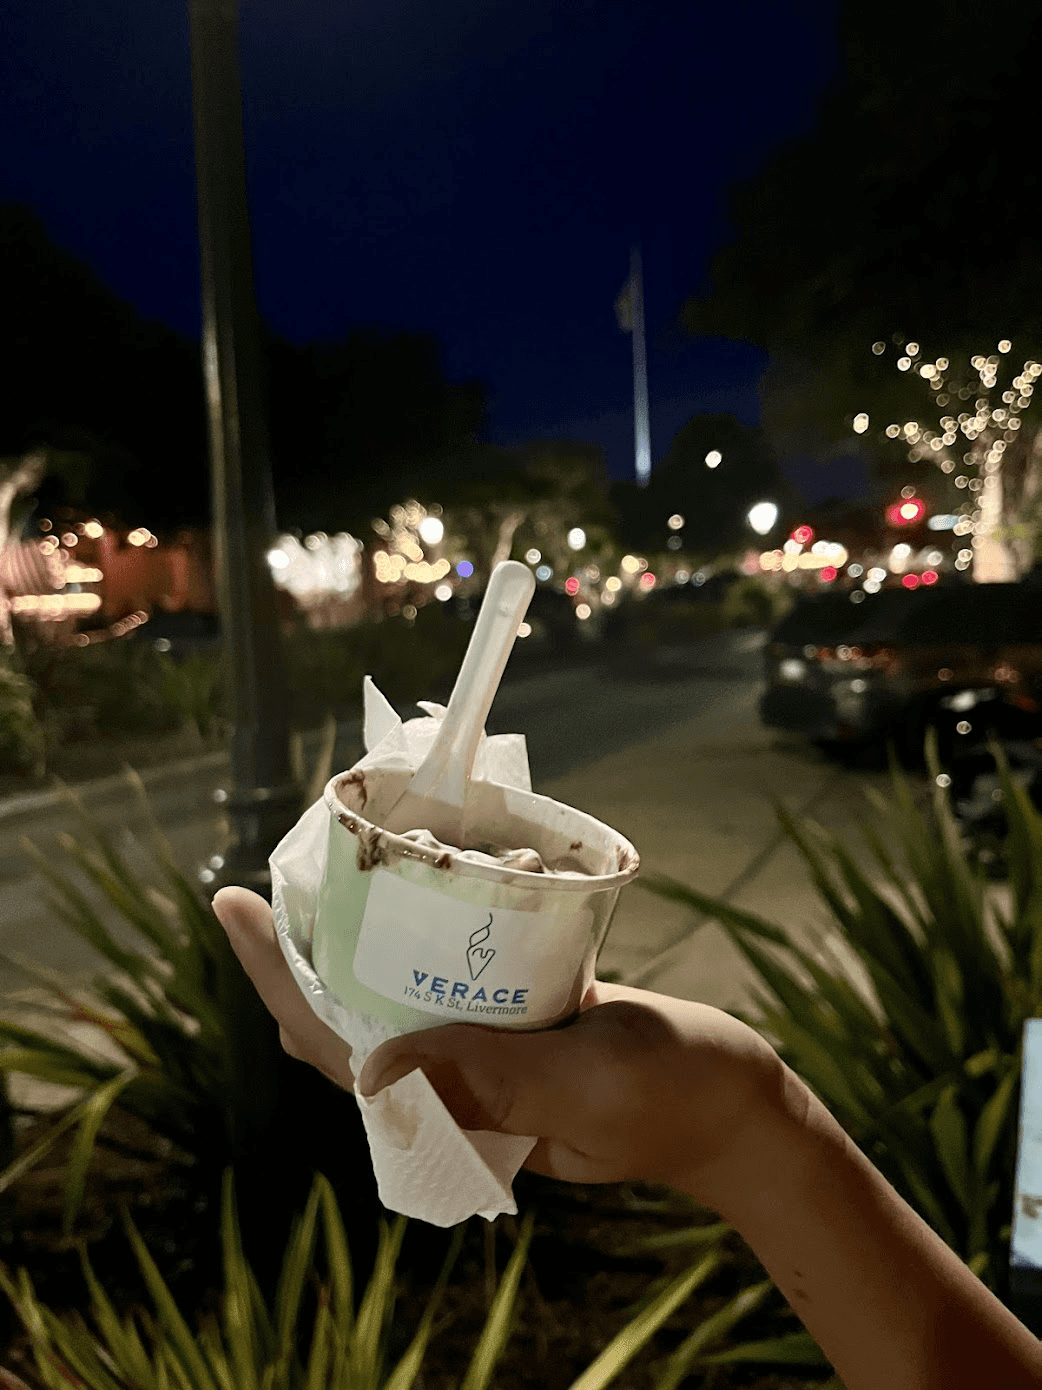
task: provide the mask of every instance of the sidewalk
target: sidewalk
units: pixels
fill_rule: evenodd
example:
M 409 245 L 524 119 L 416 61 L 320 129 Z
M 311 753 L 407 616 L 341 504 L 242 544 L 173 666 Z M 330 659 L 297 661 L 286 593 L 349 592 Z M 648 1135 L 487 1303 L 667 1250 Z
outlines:
M 710 731 L 702 717 L 676 726 L 653 738 L 539 787 L 539 791 L 584 810 L 625 833 L 642 855 L 641 873 L 662 873 L 757 914 L 793 932 L 803 945 L 819 944 L 829 920 L 797 852 L 780 832 L 770 798 L 841 831 L 853 828 L 869 809 L 862 790 L 867 785 L 888 789 L 886 773 L 852 773 L 832 766 L 806 742 L 763 728 L 755 709 L 757 690 L 749 687 Z M 600 970 L 617 972 L 626 983 L 728 1009 L 753 1007 L 748 986 L 758 978 L 716 923 L 701 926 L 688 910 L 642 888 L 639 878 L 622 893 L 600 960 Z
M 794 933 L 803 945 L 819 944 L 828 921 L 798 854 L 778 830 L 771 797 L 836 829 L 852 828 L 865 812 L 864 785 L 889 786 L 884 774 L 856 774 L 833 767 L 803 740 L 763 728 L 756 712 L 757 685 L 738 686 L 719 669 L 706 677 L 717 681 L 719 695 L 706 714 L 672 726 L 643 741 L 539 785 L 538 791 L 586 811 L 628 835 L 642 856 L 642 874 L 662 873 L 760 915 Z M 598 966 L 630 984 L 728 1009 L 756 1009 L 749 988 L 757 979 L 720 927 L 650 893 L 639 880 L 623 890 Z M 54 793 L 34 793 L 0 806 L 0 817 L 41 815 L 53 801 Z M 186 772 L 187 763 L 149 769 L 143 778 L 154 792 Z M 124 795 L 121 777 L 92 784 L 95 798 Z M 21 1077 L 12 1089 L 19 1100 L 40 1099 L 44 1089 Z M 228 755 L 208 753 L 192 765 L 219 772 Z M 21 1006 L 7 1012 L 30 1024 L 34 1008 L 25 996 Z M 346 743 L 358 739 L 358 727 L 343 726 L 343 754 L 351 762 Z

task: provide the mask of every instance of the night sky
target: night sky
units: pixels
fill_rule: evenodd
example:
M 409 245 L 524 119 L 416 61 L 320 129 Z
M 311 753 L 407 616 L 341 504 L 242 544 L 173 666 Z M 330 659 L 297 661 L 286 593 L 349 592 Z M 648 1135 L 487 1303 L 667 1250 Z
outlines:
M 679 304 L 703 279 L 711 252 L 727 235 L 724 193 L 728 182 L 752 174 L 772 147 L 813 127 L 824 86 L 836 74 L 835 0 L 733 0 L 718 6 L 645 0 L 331 0 L 243 0 L 241 11 L 245 121 L 259 302 L 275 331 L 293 342 L 341 336 L 361 322 L 436 333 L 450 378 L 480 377 L 493 387 L 492 438 L 506 445 L 534 436 L 566 436 L 603 444 L 612 477 L 632 475 L 632 372 L 630 339 L 618 330 L 612 305 L 628 271 L 630 244 L 639 237 L 644 257 L 653 459 L 663 457 L 677 428 L 694 412 L 727 411 L 754 425 L 763 355 L 745 344 L 685 340 L 673 326 Z M 199 309 L 187 11 L 184 0 L 56 0 L 34 7 L 7 0 L 0 65 L 0 201 L 24 201 L 40 214 L 54 240 L 82 259 L 141 312 L 197 337 Z M 835 472 L 795 473 L 814 492 L 843 491 Z

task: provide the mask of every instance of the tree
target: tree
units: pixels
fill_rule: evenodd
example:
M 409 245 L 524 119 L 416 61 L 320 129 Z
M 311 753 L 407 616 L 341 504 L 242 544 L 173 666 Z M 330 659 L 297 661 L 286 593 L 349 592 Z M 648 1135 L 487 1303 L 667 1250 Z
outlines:
M 42 505 L 90 506 L 154 526 L 203 523 L 209 510 L 202 389 L 198 347 L 160 324 L 147 322 L 106 287 L 84 264 L 52 243 L 38 218 L 25 207 L 0 206 L 0 298 L 4 305 L 5 375 L 0 407 L 0 453 L 19 456 L 42 448 L 48 455 L 48 474 L 39 494 Z
M 795 491 L 783 476 L 770 443 L 762 430 L 746 427 L 729 415 L 695 415 L 678 431 L 664 460 L 655 468 L 645 489 L 629 482 L 617 484 L 613 491 L 622 521 L 622 541 L 632 549 L 663 551 L 671 534 L 667 519 L 676 514 L 684 519 L 678 533 L 684 549 L 718 556 L 755 539 L 745 520 L 750 507 L 761 500 L 775 500 L 783 511 L 796 500 Z
M 451 476 L 457 455 L 479 442 L 487 430 L 487 386 L 477 381 L 450 383 L 443 373 L 440 343 L 430 334 L 392 332 L 362 326 L 340 341 L 296 346 L 270 339 L 271 423 L 275 489 L 281 526 L 312 530 L 320 527 L 366 534 L 371 519 L 420 488 L 430 477 Z
M 892 0 L 845 0 L 839 25 L 845 72 L 824 101 L 818 131 L 783 148 L 755 179 L 736 189 L 730 202 L 735 238 L 713 261 L 710 285 L 690 299 L 683 316 L 690 331 L 748 340 L 767 349 L 772 360 L 762 387 L 764 423 L 780 451 L 798 447 L 823 458 L 843 447 L 847 417 L 877 404 L 865 397 L 865 350 L 872 343 L 912 330 L 951 345 L 992 343 L 994 333 L 1025 344 L 1042 340 L 1042 265 L 1034 234 L 1042 184 L 1029 144 L 1037 119 L 1034 85 L 1035 54 L 1042 39 L 1042 10 L 1031 0 L 1009 0 L 1001 6 L 915 6 Z
M 89 508 L 155 529 L 208 524 L 210 502 L 200 345 L 142 317 L 113 293 L 80 261 L 52 243 L 38 218 L 26 208 L 0 205 L 0 297 L 4 305 L 6 372 L 0 407 L 0 454 L 17 455 L 42 448 L 48 455 L 48 474 L 40 493 L 41 506 Z M 449 382 L 443 372 L 440 346 L 432 334 L 394 333 L 370 327 L 356 329 L 341 341 L 295 346 L 267 334 L 266 351 L 275 490 L 280 525 L 355 530 L 407 493 L 433 468 L 451 469 L 451 452 L 480 440 L 487 431 L 487 387 L 479 381 Z
M 910 463 L 935 465 L 950 483 L 951 510 L 962 513 L 954 534 L 973 538 L 965 549 L 973 554 L 973 577 L 979 582 L 1008 582 L 1023 576 L 1033 566 L 1042 516 L 1042 429 L 1029 417 L 1042 364 L 1030 356 L 1014 374 L 1007 368 L 1004 382 L 999 379 L 1004 364 L 1021 360 L 1007 357 L 1013 346 L 1009 339 L 998 342 L 998 352 L 955 358 L 925 355 L 918 341 L 903 341 L 895 347 L 880 340 L 873 345 L 873 356 L 894 358 L 906 406 L 915 387 L 919 398 L 903 420 L 876 430 L 878 439 L 898 442 Z M 865 412 L 854 418 L 854 428 L 864 435 L 871 426 L 871 417 Z M 928 414 L 932 423 L 919 423 Z
M 535 548 L 557 574 L 583 559 L 607 558 L 614 548 L 616 514 L 610 500 L 603 453 L 600 447 L 574 441 L 533 441 L 514 449 L 479 446 L 460 459 L 456 476 L 429 483 L 421 492 L 428 496 L 436 489 L 445 508 L 447 528 L 466 538 L 467 549 L 478 573 L 487 575 L 498 562 Z M 586 534 L 586 543 L 578 553 L 567 542 L 568 533 L 578 527 Z

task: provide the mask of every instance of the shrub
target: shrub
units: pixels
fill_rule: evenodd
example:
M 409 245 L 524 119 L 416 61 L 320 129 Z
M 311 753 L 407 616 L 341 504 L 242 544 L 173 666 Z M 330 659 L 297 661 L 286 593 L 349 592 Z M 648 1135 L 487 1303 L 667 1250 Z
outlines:
M 836 928 L 836 959 L 799 947 L 786 929 L 662 876 L 644 880 L 647 887 L 717 921 L 768 987 L 755 995 L 762 1016 L 737 1015 L 774 1039 L 784 1060 L 808 1083 L 901 1194 L 995 1292 L 1006 1283 L 1014 1178 L 1023 1024 L 1042 1009 L 1042 819 L 996 749 L 1008 817 L 1009 891 L 1004 903 L 971 861 L 939 778 L 936 741 L 926 744 L 932 792 L 928 807 L 917 806 L 907 779 L 891 759 L 892 797 L 870 792 L 879 824 L 863 824 L 859 833 L 870 871 L 835 836 L 807 819 L 797 823 L 778 805 L 782 827 L 802 857 Z M 884 825 L 901 849 L 893 853 L 885 843 Z
M 64 978 L 18 956 L 14 964 L 42 984 L 49 997 L 44 1007 L 59 1025 L 81 1025 L 66 1041 L 57 1029 L 45 1032 L 0 1020 L 0 1072 L 73 1087 L 74 1097 L 55 1113 L 39 1113 L 30 1141 L 0 1177 L 0 1193 L 74 1132 L 65 1190 L 64 1227 L 74 1231 L 97 1139 L 113 1106 L 135 1118 L 170 1147 L 178 1179 L 212 1201 L 224 1167 L 237 1162 L 240 1193 L 250 1212 L 254 1257 L 267 1277 L 293 1212 L 302 1204 L 316 1167 L 325 1167 L 359 1199 L 351 1209 L 357 1246 L 367 1258 L 375 1249 L 375 1185 L 362 1123 L 353 1098 L 281 1050 L 277 1026 L 260 1001 L 206 901 L 178 868 L 151 815 L 140 779 L 128 772 L 128 799 L 136 832 L 131 864 L 79 806 L 84 838 L 61 837 L 69 872 L 25 841 L 61 918 L 99 953 L 107 965 L 87 989 L 73 989 Z M 160 891 L 141 868 L 150 860 L 166 890 Z M 119 936 L 109 923 L 119 918 Z
M 787 587 L 778 585 L 758 576 L 742 575 L 732 584 L 723 601 L 723 616 L 727 626 L 769 628 L 783 616 L 793 604 L 792 591 Z
M 467 1229 L 463 1222 L 452 1232 L 435 1284 L 415 1329 L 396 1324 L 397 1268 L 407 1220 L 380 1221 L 379 1248 L 372 1276 L 357 1302 L 350 1247 L 332 1185 L 317 1174 L 304 1209 L 292 1225 L 273 1299 L 265 1298 L 244 1254 L 231 1169 L 223 1177 L 220 1226 L 224 1280 L 214 1311 L 204 1311 L 193 1331 L 128 1214 L 123 1224 L 153 1309 L 132 1308 L 121 1318 L 85 1253 L 80 1254 L 92 1317 L 56 1315 L 41 1302 L 24 1267 L 15 1275 L 0 1265 L 0 1283 L 26 1332 L 40 1383 L 52 1390 L 75 1384 L 86 1390 L 124 1390 L 177 1385 L 196 1390 L 265 1386 L 277 1390 L 408 1390 L 420 1380 L 432 1348 L 435 1319 L 442 1308 Z M 805 1331 L 722 1351 L 714 1350 L 766 1297 L 772 1285 L 761 1280 L 743 1289 L 703 1320 L 671 1354 L 651 1366 L 654 1390 L 675 1390 L 694 1367 L 732 1363 L 821 1367 L 828 1365 Z M 702 1231 L 694 1264 L 649 1291 L 616 1335 L 572 1384 L 569 1390 L 607 1390 L 665 1324 L 726 1261 L 720 1245 L 729 1228 L 717 1224 Z M 525 1217 L 460 1381 L 461 1390 L 488 1390 L 514 1330 L 517 1301 L 534 1226 L 532 1213 Z
M 368 674 L 399 709 L 422 698 L 448 697 L 472 629 L 441 603 L 431 603 L 422 608 L 413 622 L 397 617 L 361 623 L 349 629 L 330 631 L 298 629 L 286 641 L 287 664 L 297 726 L 313 726 L 330 710 L 340 718 L 357 712 L 361 705 L 363 677 Z
M 37 716 L 33 704 L 34 688 L 30 679 L 15 667 L 10 658 L 0 656 L 0 771 L 6 772 L 42 774 L 46 747 L 44 729 Z

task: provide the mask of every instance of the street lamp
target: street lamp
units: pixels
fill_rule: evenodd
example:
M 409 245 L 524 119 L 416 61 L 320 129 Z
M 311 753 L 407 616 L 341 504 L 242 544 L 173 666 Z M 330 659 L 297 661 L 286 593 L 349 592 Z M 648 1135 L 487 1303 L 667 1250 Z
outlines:
M 764 501 L 756 504 L 751 507 L 747 515 L 748 524 L 757 534 L 762 536 L 768 534 L 775 524 L 778 516 L 778 506 L 771 502 Z
M 208 415 L 213 529 L 219 613 L 226 659 L 233 727 L 230 752 L 231 784 L 226 801 L 234 842 L 203 876 L 216 888 L 223 880 L 270 893 L 269 853 L 301 814 L 302 794 L 292 775 L 288 686 L 279 636 L 274 586 L 266 555 L 277 535 L 269 444 L 262 386 L 261 344 L 255 299 L 246 190 L 236 0 L 189 0 L 191 59 L 203 312 L 203 369 Z

